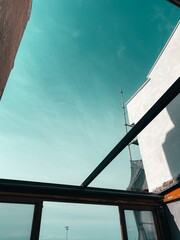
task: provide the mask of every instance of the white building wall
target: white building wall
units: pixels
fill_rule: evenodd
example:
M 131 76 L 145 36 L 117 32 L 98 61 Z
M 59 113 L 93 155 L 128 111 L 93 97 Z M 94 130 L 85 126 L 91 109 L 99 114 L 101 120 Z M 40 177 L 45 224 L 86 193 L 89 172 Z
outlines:
M 151 191 L 163 185 L 163 183 L 177 176 L 180 172 L 180 99 L 179 94 L 138 136 L 139 144 L 145 170 L 149 189 Z M 136 123 L 152 106 L 177 79 L 180 75 L 180 22 L 179 22 L 167 43 L 148 75 L 148 79 L 146 82 L 127 103 L 127 107 L 130 123 Z

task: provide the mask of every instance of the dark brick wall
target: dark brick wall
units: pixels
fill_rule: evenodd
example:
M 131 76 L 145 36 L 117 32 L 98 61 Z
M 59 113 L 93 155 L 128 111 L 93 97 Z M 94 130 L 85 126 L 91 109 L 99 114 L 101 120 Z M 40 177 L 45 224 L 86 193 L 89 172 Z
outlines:
M 24 31 L 28 20 L 30 15 L 31 8 L 31 4 L 32 4 L 31 0 L 0 0 L 0 98 L 1 98 L 7 81 L 11 70 L 13 68 L 14 62 L 15 57 Z

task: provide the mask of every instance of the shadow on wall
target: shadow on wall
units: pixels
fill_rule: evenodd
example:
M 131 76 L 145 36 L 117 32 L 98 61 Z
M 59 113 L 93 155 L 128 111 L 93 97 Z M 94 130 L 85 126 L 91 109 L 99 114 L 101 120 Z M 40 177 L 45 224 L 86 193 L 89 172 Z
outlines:
M 180 172 L 180 157 L 179 159 L 180 153 L 180 95 L 178 95 L 166 108 L 171 119 L 174 125 L 174 128 L 169 131 L 166 135 L 166 137 L 165 141 L 162 146 L 166 157 L 170 172 L 171 172 L 172 178 L 175 177 L 177 177 Z M 166 123 L 161 123 L 164 124 Z
M 177 215 L 178 215 L 180 208 L 179 210 L 180 206 L 180 201 L 177 201 L 167 204 L 166 209 L 165 207 L 166 213 L 166 214 L 168 221 L 169 227 L 171 234 L 171 236 L 173 240 L 179 240 L 180 238 L 180 231 L 178 227 L 179 223 L 175 218 L 179 218 L 179 216 L 174 216 Z M 180 219 L 179 220 L 180 222 Z

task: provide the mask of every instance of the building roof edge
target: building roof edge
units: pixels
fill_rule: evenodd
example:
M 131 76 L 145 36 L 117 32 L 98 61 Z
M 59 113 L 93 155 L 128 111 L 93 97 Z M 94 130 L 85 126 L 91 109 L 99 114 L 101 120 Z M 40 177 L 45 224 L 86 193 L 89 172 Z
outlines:
M 144 88 L 145 85 L 149 82 L 151 78 L 150 77 L 151 72 L 152 72 L 159 60 L 166 48 L 168 44 L 173 36 L 177 29 L 180 24 L 180 20 L 179 20 L 170 36 L 167 41 L 163 48 L 158 56 L 156 60 L 152 66 L 150 70 L 147 75 L 146 80 L 142 86 L 138 89 L 126 103 L 126 106 L 138 93 L 139 92 L 140 92 L 142 88 Z

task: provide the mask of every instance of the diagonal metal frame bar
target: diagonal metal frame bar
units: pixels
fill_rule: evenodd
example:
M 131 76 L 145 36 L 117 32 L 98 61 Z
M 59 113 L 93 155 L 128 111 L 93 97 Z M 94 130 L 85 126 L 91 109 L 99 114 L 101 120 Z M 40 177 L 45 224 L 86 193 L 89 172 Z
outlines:
M 177 6 L 178 7 L 180 7 L 180 0 L 166 0 L 173 4 Z
M 112 150 L 103 160 L 94 170 L 85 180 L 82 184 L 81 186 L 86 187 L 107 167 L 122 150 L 140 133 L 157 115 L 180 93 L 180 76 L 171 86 L 160 98 L 148 111 L 137 123 L 122 139 Z

